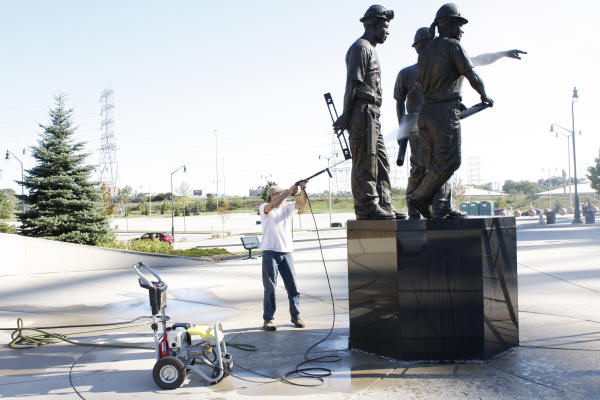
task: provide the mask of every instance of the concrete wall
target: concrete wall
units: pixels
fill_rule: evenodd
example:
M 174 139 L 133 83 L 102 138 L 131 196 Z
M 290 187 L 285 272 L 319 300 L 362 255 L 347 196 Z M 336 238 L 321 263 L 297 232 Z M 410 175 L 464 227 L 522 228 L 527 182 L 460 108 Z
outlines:
M 140 260 L 152 267 L 170 267 L 196 265 L 209 263 L 211 259 L 200 259 L 177 256 L 166 256 L 89 246 L 50 240 L 26 237 L 17 235 L 0 233 L 0 252 L 2 260 L 0 266 L 0 276 L 61 272 L 122 269 L 129 268 Z

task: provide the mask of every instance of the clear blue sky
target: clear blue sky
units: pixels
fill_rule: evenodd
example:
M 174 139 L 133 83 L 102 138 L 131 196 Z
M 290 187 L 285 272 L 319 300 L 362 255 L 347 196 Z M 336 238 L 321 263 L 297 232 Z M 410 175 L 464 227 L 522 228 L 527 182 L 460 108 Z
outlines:
M 322 95 L 329 90 L 341 109 L 345 75 L 344 52 L 363 31 L 359 20 L 370 1 L 122 1 L 53 1 L 3 2 L 0 11 L 0 34 L 2 46 L 0 114 L 1 151 L 8 149 L 20 155 L 21 149 L 35 144 L 55 94 L 64 92 L 73 111 L 77 138 L 88 143 L 89 163 L 97 163 L 100 140 L 100 92 L 109 85 L 114 91 L 115 121 L 120 185 L 130 184 L 136 191 L 169 191 L 170 172 L 185 163 L 189 173 L 175 175 L 175 186 L 185 181 L 194 189 L 215 192 L 215 130 L 218 130 L 220 178 L 228 194 L 246 194 L 248 189 L 265 182 L 261 176 L 271 175 L 279 184 L 288 185 L 326 166 L 326 161 L 317 157 L 331 152 L 331 124 Z M 466 1 L 457 3 L 468 21 L 462 43 L 471 56 L 486 52 L 518 48 L 529 52 L 522 61 L 506 59 L 478 69 L 496 106 L 463 122 L 463 175 L 470 157 L 480 156 L 483 182 L 510 179 L 537 179 L 549 174 L 542 169 L 557 168 L 557 175 L 567 167 L 567 141 L 548 132 L 551 122 L 571 128 L 571 92 L 576 85 L 581 99 L 575 108 L 576 128 L 584 133 L 577 137 L 578 175 L 582 176 L 600 149 L 598 98 L 600 82 L 598 74 L 600 47 L 595 36 L 600 7 L 593 1 Z M 382 122 L 384 135 L 397 128 L 392 87 L 398 70 L 417 61 L 411 45 L 416 28 L 429 25 L 442 2 L 425 0 L 420 2 L 390 1 L 381 3 L 396 12 L 387 42 L 377 48 L 382 67 L 384 95 Z M 17 162 L 2 160 L 0 187 L 19 187 L 12 181 L 21 175 Z M 472 89 L 464 84 L 464 102 L 469 105 L 479 101 Z M 328 186 L 324 175 L 310 185 L 319 192 Z M 34 165 L 30 155 L 21 156 L 26 168 Z M 396 172 L 405 177 L 405 169 Z

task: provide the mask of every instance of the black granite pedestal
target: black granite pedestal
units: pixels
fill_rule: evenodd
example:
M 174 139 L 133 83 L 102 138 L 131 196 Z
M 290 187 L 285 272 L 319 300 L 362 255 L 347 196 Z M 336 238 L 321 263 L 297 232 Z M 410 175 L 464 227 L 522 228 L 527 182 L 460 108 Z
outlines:
M 454 360 L 487 359 L 519 344 L 518 315 L 516 233 L 514 217 L 485 217 L 457 220 L 383 221 L 361 220 L 348 220 L 348 269 L 350 320 L 350 347 L 401 360 Z

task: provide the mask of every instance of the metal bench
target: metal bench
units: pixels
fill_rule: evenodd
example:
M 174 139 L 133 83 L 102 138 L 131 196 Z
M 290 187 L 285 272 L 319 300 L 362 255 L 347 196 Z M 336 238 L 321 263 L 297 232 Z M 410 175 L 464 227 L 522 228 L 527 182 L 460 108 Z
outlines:
M 249 251 L 249 255 L 246 259 L 254 259 L 257 258 L 252 256 L 252 250 L 260 248 L 260 244 L 259 240 L 257 236 L 244 236 L 246 237 L 241 237 L 241 240 L 244 248 Z

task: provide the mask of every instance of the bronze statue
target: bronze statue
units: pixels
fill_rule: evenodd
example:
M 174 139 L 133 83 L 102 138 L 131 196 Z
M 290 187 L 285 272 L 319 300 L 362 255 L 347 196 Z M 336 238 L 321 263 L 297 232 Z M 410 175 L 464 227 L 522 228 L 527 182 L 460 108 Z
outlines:
M 461 132 L 460 122 L 462 81 L 465 76 L 470 84 L 480 95 L 482 102 L 492 106 L 493 102 L 486 93 L 483 82 L 473 69 L 473 64 L 461 44 L 462 26 L 468 22 L 465 18 L 461 16 L 456 5 L 451 2 L 440 7 L 430 28 L 431 37 L 435 37 L 435 27 L 439 32 L 439 36 L 434 38 L 420 53 L 418 59 L 418 79 L 423 91 L 424 102 L 418 118 L 418 128 L 425 160 L 426 171 L 421 181 L 411 193 L 407 195 L 407 204 L 417 210 L 426 218 L 462 217 L 462 213 L 451 209 L 449 186 L 444 184 L 460 166 L 461 160 L 460 152 Z M 437 193 L 436 204 L 432 207 L 434 197 Z
M 364 26 L 364 34 L 351 45 L 346 55 L 347 77 L 344 99 L 343 114 L 333 123 L 336 130 L 348 129 L 352 159 L 351 187 L 354 199 L 354 206 L 357 219 L 381 219 L 406 218 L 405 214 L 395 210 L 392 204 L 392 199 L 388 158 L 381 132 L 379 119 L 382 94 L 379 62 L 375 49 L 375 45 L 384 43 L 388 35 L 389 22 L 395 17 L 393 11 L 379 5 L 373 5 L 367 9 L 366 13 L 360 20 Z
M 411 194 L 424 178 L 427 168 L 417 125 L 418 117 L 424 102 L 422 89 L 417 79 L 419 65 L 415 64 L 401 70 L 397 77 L 394 90 L 399 128 L 401 136 L 398 140 L 399 148 L 398 157 L 396 162 L 398 166 L 403 166 L 407 144 L 409 141 L 411 150 L 410 159 L 411 169 L 406 191 L 407 196 Z M 490 64 L 503 57 L 521 59 L 520 54 L 526 54 L 526 52 L 516 49 L 491 53 L 487 53 L 470 58 L 474 67 Z M 431 42 L 432 38 L 429 28 L 423 27 L 418 29 L 415 35 L 413 45 L 418 55 Z M 433 200 L 433 208 L 437 208 L 437 202 L 444 202 L 451 203 L 451 189 L 447 183 L 448 187 L 438 190 Z M 420 213 L 414 206 L 408 205 L 408 219 L 420 219 Z M 466 215 L 450 208 L 445 218 L 460 218 Z

